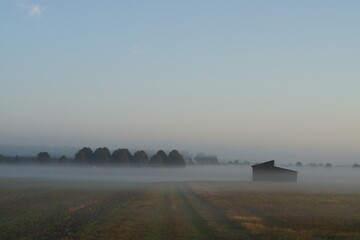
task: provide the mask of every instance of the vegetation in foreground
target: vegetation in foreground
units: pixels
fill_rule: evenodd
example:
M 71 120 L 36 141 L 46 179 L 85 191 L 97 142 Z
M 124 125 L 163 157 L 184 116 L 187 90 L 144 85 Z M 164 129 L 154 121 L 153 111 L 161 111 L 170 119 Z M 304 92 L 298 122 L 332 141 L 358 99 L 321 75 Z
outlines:
M 83 239 L 216 239 L 334 239 L 360 239 L 360 194 L 326 193 L 283 191 L 254 191 L 249 188 L 242 191 L 240 183 L 181 182 L 130 184 L 114 183 L 110 185 L 104 184 L 88 184 L 83 186 L 73 183 L 56 181 L 52 182 L 36 181 L 8 180 L 2 179 L 0 183 L 0 239 L 6 240 L 15 239 L 64 239 L 68 240 Z

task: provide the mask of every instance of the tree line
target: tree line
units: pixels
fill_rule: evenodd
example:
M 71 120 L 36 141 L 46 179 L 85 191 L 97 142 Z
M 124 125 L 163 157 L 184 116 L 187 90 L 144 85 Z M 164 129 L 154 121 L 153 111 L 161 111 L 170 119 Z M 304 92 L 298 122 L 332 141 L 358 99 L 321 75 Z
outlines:
M 177 150 L 172 150 L 168 155 L 162 150 L 160 150 L 155 154 L 149 158 L 146 152 L 143 150 L 136 151 L 133 155 L 127 148 L 120 148 L 115 150 L 111 153 L 107 147 L 100 147 L 93 151 L 88 147 L 83 147 L 75 154 L 73 162 L 74 164 L 83 165 L 108 165 L 131 166 L 155 166 L 159 167 L 163 166 L 170 167 L 181 167 L 185 166 L 185 161 L 183 157 Z M 51 157 L 49 153 L 45 152 L 38 153 L 36 158 L 39 163 L 51 163 Z M 59 163 L 62 164 L 69 163 L 71 159 L 67 159 L 66 156 L 61 156 L 59 159 Z

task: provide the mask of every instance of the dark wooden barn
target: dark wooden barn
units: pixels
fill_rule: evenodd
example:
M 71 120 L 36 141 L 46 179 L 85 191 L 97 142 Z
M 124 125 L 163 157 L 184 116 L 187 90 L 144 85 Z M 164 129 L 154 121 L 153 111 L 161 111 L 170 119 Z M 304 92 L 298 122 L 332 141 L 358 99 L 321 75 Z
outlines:
M 270 161 L 258 164 L 252 166 L 253 172 L 253 173 L 252 177 L 253 181 L 269 181 L 290 182 L 297 182 L 297 171 L 295 171 L 274 166 L 274 160 L 273 160 L 271 161 Z

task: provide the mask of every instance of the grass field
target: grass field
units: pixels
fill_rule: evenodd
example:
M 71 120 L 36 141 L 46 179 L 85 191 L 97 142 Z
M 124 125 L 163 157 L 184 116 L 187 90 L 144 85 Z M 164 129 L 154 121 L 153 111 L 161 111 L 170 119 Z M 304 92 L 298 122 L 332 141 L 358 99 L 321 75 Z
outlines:
M 360 239 L 360 193 L 351 191 L 319 190 L 324 189 L 321 185 L 307 189 L 298 184 L 274 184 L 215 182 L 171 182 L 149 183 L 107 183 L 91 182 L 87 183 L 63 181 L 7 179 L 0 179 L 0 239 L 7 240 L 64 239 L 68 240 L 83 239 L 105 240 L 118 239 L 260 239 L 346 239 L 353 240 Z

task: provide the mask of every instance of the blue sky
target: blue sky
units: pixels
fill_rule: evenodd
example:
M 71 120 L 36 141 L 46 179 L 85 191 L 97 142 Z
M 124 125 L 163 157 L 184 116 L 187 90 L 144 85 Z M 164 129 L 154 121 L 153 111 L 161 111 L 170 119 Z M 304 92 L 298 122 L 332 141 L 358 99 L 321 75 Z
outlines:
M 360 1 L 147 1 L 143 0 L 95 1 L 4 0 L 0 2 L 0 134 L 0 144 L 16 145 L 89 146 L 129 147 L 135 149 L 176 149 L 217 154 L 221 157 L 296 159 L 321 159 L 352 161 L 360 158 L 359 144 L 360 140 L 360 69 Z

